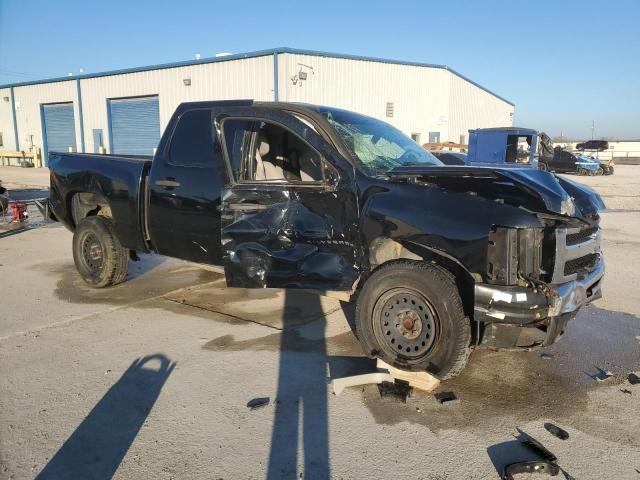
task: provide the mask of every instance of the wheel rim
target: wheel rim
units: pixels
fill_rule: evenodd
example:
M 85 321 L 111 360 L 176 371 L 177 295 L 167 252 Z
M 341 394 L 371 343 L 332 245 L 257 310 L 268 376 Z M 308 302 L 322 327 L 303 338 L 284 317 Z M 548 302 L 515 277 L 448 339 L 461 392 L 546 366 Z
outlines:
M 542 163 L 539 164 L 539 169 L 543 171 L 547 171 L 548 170 L 546 164 Z
M 375 304 L 373 313 L 374 331 L 379 343 L 385 345 L 398 356 L 409 359 L 417 359 L 422 357 L 430 351 L 438 335 L 439 321 L 435 310 L 429 301 L 419 292 L 408 289 L 400 288 L 390 290 L 381 296 Z
M 91 276 L 97 276 L 102 269 L 103 261 L 104 260 L 102 246 L 96 235 L 89 231 L 82 239 L 81 244 L 81 258 L 84 265 L 89 272 Z

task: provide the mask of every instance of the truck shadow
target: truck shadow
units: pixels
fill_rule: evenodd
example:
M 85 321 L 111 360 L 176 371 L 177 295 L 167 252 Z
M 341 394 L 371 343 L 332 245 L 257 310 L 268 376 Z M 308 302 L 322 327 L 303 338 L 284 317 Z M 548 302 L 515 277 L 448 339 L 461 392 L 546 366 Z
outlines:
M 120 378 L 107 392 L 76 429 L 38 475 L 37 479 L 76 479 L 80 478 L 107 479 L 112 478 L 150 412 L 164 385 L 176 364 L 162 354 L 155 354 L 136 359 Z
M 322 479 L 330 479 L 328 423 L 327 386 L 327 353 L 324 333 L 326 321 L 322 315 L 322 308 L 319 297 L 310 295 L 307 310 L 317 312 L 319 318 L 317 328 L 320 338 L 308 339 L 299 335 L 297 331 L 299 324 L 295 308 L 290 308 L 293 301 L 293 294 L 286 292 L 283 314 L 283 329 L 281 335 L 279 367 L 275 412 L 267 474 L 267 479 L 299 479 L 297 471 L 300 463 L 302 469 L 300 476 L 305 478 Z M 303 463 L 298 458 L 298 451 L 302 451 Z M 300 435 L 302 445 L 297 444 Z

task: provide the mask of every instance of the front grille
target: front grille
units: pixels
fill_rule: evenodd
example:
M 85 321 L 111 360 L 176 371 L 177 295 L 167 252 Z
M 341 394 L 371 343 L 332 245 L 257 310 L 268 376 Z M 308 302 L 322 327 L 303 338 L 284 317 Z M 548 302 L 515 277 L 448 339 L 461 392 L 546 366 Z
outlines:
M 567 261 L 564 266 L 564 275 L 567 276 L 578 273 L 591 271 L 595 266 L 598 260 L 599 255 L 596 253 L 592 253 L 579 258 Z
M 592 226 L 594 227 L 589 227 L 581 230 L 577 233 L 567 234 L 566 239 L 566 244 L 570 246 L 571 245 L 575 245 L 581 243 L 590 239 L 592 235 L 598 231 L 598 226 Z

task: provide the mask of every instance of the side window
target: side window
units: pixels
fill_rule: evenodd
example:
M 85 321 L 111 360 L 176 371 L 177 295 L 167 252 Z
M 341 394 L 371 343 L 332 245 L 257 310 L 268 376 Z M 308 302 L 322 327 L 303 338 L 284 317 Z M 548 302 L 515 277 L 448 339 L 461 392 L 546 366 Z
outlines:
M 239 181 L 253 182 L 296 183 L 322 183 L 328 167 L 318 152 L 311 147 L 296 135 L 281 126 L 262 121 L 253 121 L 233 119 L 223 121 L 223 131 L 227 152 L 235 178 Z M 334 177 L 338 174 L 333 171 L 330 176 Z
M 233 177 L 237 181 L 244 178 L 241 170 L 244 157 L 248 155 L 253 142 L 253 129 L 254 121 L 235 119 L 229 119 L 223 121 L 222 127 L 225 146 L 230 163 Z
M 212 113 L 210 110 L 190 110 L 181 115 L 171 140 L 169 148 L 169 153 L 168 162 L 174 165 L 193 167 L 209 167 L 213 166 L 214 144 Z

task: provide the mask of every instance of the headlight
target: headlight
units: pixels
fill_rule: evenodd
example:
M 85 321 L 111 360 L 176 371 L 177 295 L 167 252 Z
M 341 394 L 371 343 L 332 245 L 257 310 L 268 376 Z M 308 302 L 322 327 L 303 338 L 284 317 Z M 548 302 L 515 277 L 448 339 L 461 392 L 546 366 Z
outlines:
M 574 216 L 575 212 L 575 205 L 573 197 L 569 196 L 566 199 L 561 202 L 561 214 L 569 216 Z

